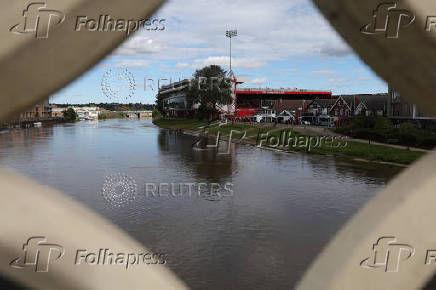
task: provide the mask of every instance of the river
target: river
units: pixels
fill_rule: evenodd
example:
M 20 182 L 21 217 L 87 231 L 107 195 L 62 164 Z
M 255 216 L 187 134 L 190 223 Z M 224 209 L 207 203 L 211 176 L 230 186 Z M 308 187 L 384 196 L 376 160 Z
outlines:
M 153 125 L 150 120 L 123 119 L 58 125 L 48 127 L 10 130 L 0 132 L 0 164 L 24 173 L 71 196 L 118 225 L 152 250 L 168 254 L 167 265 L 193 289 L 291 289 L 316 256 L 340 227 L 391 179 L 400 172 L 400 168 L 368 163 L 359 163 L 327 156 L 295 154 L 276 152 L 245 145 L 231 145 L 230 154 L 218 154 L 213 150 L 197 150 L 192 148 L 194 137 L 161 129 Z M 146 195 L 146 184 L 163 184 L 195 183 L 214 184 L 222 187 L 232 185 L 226 194 L 211 194 L 207 190 L 201 194 L 177 194 Z M 135 199 L 120 207 L 108 202 L 102 190 L 110 176 L 124 176 L 137 185 Z

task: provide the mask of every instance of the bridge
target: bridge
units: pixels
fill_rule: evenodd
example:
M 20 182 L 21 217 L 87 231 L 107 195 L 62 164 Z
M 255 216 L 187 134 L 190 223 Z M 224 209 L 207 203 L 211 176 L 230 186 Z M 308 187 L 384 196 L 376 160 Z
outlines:
M 131 118 L 148 118 L 152 117 L 152 111 L 123 111 L 120 113 L 123 113 L 126 117 Z

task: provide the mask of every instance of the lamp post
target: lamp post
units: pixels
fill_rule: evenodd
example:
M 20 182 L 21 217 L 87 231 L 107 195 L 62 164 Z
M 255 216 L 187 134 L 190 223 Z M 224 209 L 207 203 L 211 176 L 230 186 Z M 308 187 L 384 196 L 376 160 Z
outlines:
M 232 38 L 237 36 L 237 30 L 227 30 L 226 33 L 226 38 L 227 36 L 230 40 L 230 68 L 229 75 L 231 75 L 232 70 L 231 66 L 232 52 L 232 47 L 231 45 L 232 41 L 231 43 Z

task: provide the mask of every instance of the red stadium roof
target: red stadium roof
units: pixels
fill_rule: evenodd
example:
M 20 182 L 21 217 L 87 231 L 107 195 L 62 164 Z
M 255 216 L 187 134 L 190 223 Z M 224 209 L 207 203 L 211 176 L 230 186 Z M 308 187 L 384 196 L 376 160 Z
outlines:
M 312 90 L 298 89 L 271 89 L 267 88 L 263 89 L 259 88 L 252 89 L 254 88 L 240 88 L 236 90 L 236 94 L 284 94 L 282 95 L 288 94 L 292 94 L 297 95 L 301 94 L 318 95 L 332 95 L 331 91 Z

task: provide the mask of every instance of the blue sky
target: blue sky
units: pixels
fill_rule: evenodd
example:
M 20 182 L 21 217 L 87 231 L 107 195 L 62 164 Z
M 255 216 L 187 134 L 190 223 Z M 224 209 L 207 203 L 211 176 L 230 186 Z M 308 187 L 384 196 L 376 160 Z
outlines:
M 370 70 L 344 42 L 331 27 L 309 0 L 271 0 L 267 1 L 231 0 L 220 1 L 192 0 L 188 2 L 180 0 L 173 0 L 167 2 L 152 18 L 165 19 L 165 30 L 158 31 L 144 30 L 136 33 L 109 56 L 74 82 L 51 97 L 51 102 L 60 103 L 116 102 L 127 103 L 131 102 L 154 103 L 159 83 L 164 84 L 191 76 L 196 69 L 212 64 L 218 64 L 228 71 L 229 59 L 229 41 L 224 32 L 229 29 L 238 29 L 238 36 L 232 40 L 232 69 L 237 77 L 244 80 L 246 87 L 297 88 L 330 90 L 335 94 L 370 93 L 387 92 L 387 85 Z M 118 79 L 115 75 L 127 69 L 135 79 L 135 88 L 130 91 L 123 79 Z M 102 90 L 102 80 L 107 77 L 111 68 L 111 84 L 116 92 L 109 98 Z

